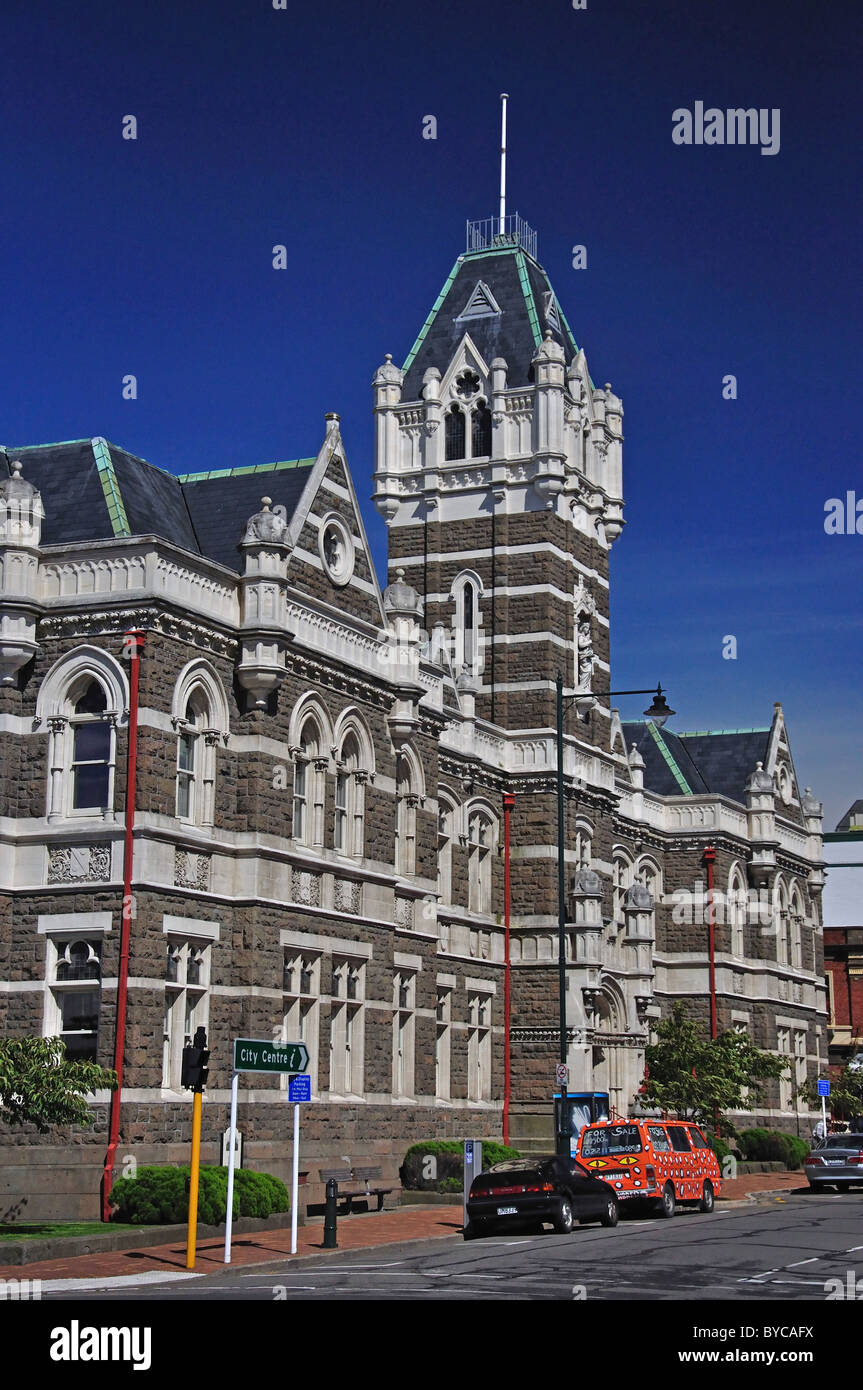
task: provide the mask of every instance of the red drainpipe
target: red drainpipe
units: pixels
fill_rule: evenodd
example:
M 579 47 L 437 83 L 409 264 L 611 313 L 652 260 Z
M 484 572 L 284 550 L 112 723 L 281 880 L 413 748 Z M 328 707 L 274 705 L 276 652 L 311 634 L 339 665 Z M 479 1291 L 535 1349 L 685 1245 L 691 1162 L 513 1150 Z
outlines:
M 717 1012 L 715 966 L 715 925 L 714 902 L 714 870 L 716 854 L 714 846 L 710 845 L 705 848 L 703 859 L 707 869 L 708 946 L 709 962 L 710 1026 L 711 1032 L 711 1039 L 715 1040 L 717 1036 Z M 714 1125 L 716 1137 L 720 1136 L 718 1107 L 714 1107 Z
M 717 1038 L 717 1016 L 715 970 L 715 933 L 714 910 L 714 869 L 716 853 L 714 848 L 711 844 L 704 851 L 703 859 L 707 869 L 708 946 L 709 958 L 709 981 L 711 1038 Z
M 510 815 L 515 802 L 515 796 L 511 793 L 504 793 L 503 799 L 504 809 L 504 860 L 505 882 L 504 911 L 505 939 L 504 1006 L 504 1094 L 503 1117 L 503 1143 L 509 1145 L 509 1115 L 511 1092 L 510 1023 L 511 998 L 510 939 L 511 888 L 510 857 Z
M 128 729 L 123 888 L 114 1062 L 118 1088 L 112 1093 L 108 1147 L 104 1166 L 102 1188 L 102 1220 L 110 1220 L 109 1196 L 112 1188 L 114 1164 L 118 1142 L 122 1092 L 132 905 L 133 840 L 136 794 L 139 670 L 139 657 L 146 635 L 136 629 L 124 634 L 124 653 L 130 660 L 130 700 Z

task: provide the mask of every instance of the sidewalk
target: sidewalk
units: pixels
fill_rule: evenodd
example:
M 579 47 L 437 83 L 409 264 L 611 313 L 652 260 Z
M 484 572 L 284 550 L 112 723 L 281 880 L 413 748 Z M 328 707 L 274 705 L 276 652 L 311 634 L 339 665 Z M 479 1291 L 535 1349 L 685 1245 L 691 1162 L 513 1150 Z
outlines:
M 186 1242 L 174 1241 L 169 1244 L 138 1249 L 97 1253 L 10 1266 L 0 1266 L 0 1278 L 53 1280 L 78 1279 L 106 1279 L 131 1275 L 186 1272 Z M 338 1251 L 380 1247 L 400 1242 L 420 1241 L 460 1235 L 462 1227 L 462 1205 L 407 1207 L 395 1211 L 341 1216 L 338 1221 Z M 236 1236 L 232 1243 L 232 1267 L 266 1264 L 290 1257 L 290 1229 L 283 1229 Z M 793 1192 L 809 1185 L 801 1173 L 786 1172 L 748 1175 L 723 1182 L 721 1201 L 739 1201 L 769 1193 Z M 212 1274 L 223 1271 L 224 1239 L 208 1238 L 198 1242 L 195 1273 Z M 323 1218 L 318 1218 L 299 1228 L 297 1255 L 338 1254 L 323 1249 Z
M 130 1250 L 97 1253 L 12 1266 L 0 1266 L 0 1278 L 45 1280 L 111 1278 L 159 1271 L 169 1273 L 186 1272 L 186 1243 L 175 1241 L 170 1244 Z M 403 1241 L 426 1240 L 461 1234 L 463 1212 L 460 1204 L 451 1206 L 434 1206 L 338 1217 L 338 1247 L 341 1251 L 375 1247 Z M 232 1267 L 266 1263 L 290 1257 L 290 1228 L 238 1236 L 232 1241 Z M 195 1273 L 212 1274 L 224 1270 L 224 1238 L 208 1238 L 197 1243 Z M 297 1255 L 338 1254 L 323 1249 L 323 1217 L 298 1228 Z

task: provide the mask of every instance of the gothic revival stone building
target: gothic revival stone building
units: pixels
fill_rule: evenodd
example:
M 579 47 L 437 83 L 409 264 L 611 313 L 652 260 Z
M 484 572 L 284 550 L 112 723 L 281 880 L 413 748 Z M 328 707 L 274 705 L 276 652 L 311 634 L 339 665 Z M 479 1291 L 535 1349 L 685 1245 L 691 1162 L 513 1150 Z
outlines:
M 786 1052 L 801 1077 L 825 1057 L 820 805 L 798 786 L 780 706 L 764 729 L 692 735 L 622 721 L 609 703 L 609 550 L 623 529 L 622 403 L 609 385 L 596 388 L 523 224 L 513 218 L 504 237 L 477 234 L 455 265 L 402 368 L 387 358 L 374 377 L 375 503 L 389 527 L 390 584 L 379 588 L 336 414 L 316 457 L 173 477 L 100 438 L 6 450 L 0 468 L 0 1027 L 7 1034 L 61 1034 L 71 1053 L 113 1064 L 129 767 L 131 631 L 141 632 L 126 1040 L 118 1162 L 186 1160 L 192 1097 L 180 1088 L 181 1047 L 202 1022 L 213 1050 L 205 1109 L 205 1156 L 214 1162 L 226 1119 L 233 1037 L 304 1038 L 310 1050 L 313 1102 L 305 1108 L 302 1161 L 311 1200 L 321 1196 L 320 1170 L 349 1158 L 379 1164 L 391 1179 L 412 1140 L 501 1134 L 505 975 L 503 797 L 511 794 L 512 1141 L 549 1144 L 558 1029 L 555 676 L 581 695 L 566 727 L 567 1030 L 571 1087 L 609 1091 L 619 1113 L 635 1106 L 651 1023 L 677 997 L 706 1019 L 709 1007 L 704 849 L 714 847 L 718 1026 L 744 1026 L 761 1046 Z M 96 1213 L 110 1098 L 98 1097 L 94 1129 L 46 1135 L 4 1131 L 3 1210 Z M 252 1076 L 240 1097 L 246 1161 L 285 1175 L 289 1158 L 287 1093 L 278 1078 Z M 790 1080 L 777 1085 L 760 1119 L 777 1126 L 795 1122 Z M 759 889 L 770 910 L 751 911 Z

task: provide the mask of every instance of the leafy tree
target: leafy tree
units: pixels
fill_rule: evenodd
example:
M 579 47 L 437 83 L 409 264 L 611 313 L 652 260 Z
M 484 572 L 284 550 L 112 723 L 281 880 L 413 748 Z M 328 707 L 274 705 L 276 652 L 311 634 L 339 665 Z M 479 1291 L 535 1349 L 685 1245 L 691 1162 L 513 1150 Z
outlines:
M 863 1113 L 863 1067 L 852 1068 L 847 1062 L 839 1075 L 830 1079 L 830 1095 L 828 1099 L 828 1108 L 835 1116 L 848 1119 Z M 821 1109 L 821 1099 L 817 1091 L 817 1078 L 804 1082 L 798 1089 L 797 1095 L 815 1109 Z
M 89 1061 L 67 1060 L 65 1043 L 59 1038 L 24 1037 L 15 1039 L 0 1039 L 0 1117 L 11 1125 L 35 1124 L 41 1133 L 47 1133 L 52 1125 L 93 1124 L 93 1115 L 84 1097 L 98 1089 L 117 1089 L 116 1073 Z
M 730 1029 L 712 1040 L 699 1023 L 690 1016 L 683 1002 L 675 1001 L 670 1015 L 655 1027 L 659 1041 L 645 1049 L 648 1075 L 640 1095 L 643 1104 L 675 1112 L 679 1118 L 688 1118 L 702 1124 L 712 1123 L 717 1113 L 745 1108 L 743 1093 L 748 1090 L 751 1101 L 760 1097 L 760 1082 L 783 1075 L 788 1070 L 789 1062 L 756 1048 L 746 1034 Z M 733 1126 L 726 1122 L 724 1129 L 733 1134 Z

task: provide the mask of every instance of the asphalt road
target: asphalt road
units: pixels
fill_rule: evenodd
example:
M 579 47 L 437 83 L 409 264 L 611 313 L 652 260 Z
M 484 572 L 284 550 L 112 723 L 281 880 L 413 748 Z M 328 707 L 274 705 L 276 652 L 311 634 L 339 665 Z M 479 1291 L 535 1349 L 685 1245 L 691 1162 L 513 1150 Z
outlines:
M 751 1206 L 720 1209 L 710 1216 L 684 1210 L 672 1219 L 623 1219 L 615 1230 L 580 1226 L 569 1236 L 509 1234 L 467 1242 L 445 1238 L 416 1245 L 311 1257 L 204 1277 L 151 1275 L 132 1286 L 119 1286 L 109 1279 L 87 1287 L 44 1284 L 42 1298 L 113 1300 L 409 1300 L 649 1300 L 826 1300 L 832 1278 L 847 1286 L 850 1270 L 863 1295 L 863 1192 L 841 1195 L 802 1193 Z

